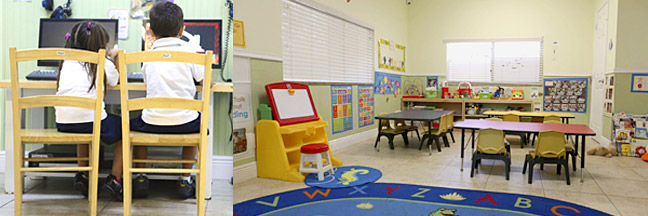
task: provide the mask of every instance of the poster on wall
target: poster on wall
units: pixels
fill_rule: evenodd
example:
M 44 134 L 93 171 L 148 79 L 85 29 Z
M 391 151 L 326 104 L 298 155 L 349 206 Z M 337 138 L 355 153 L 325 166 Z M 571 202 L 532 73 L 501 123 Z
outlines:
M 401 72 L 405 72 L 405 46 L 395 43 L 395 42 L 383 39 L 380 39 L 378 43 L 378 56 L 379 68 L 382 68 Z
M 401 76 L 399 75 L 390 74 L 386 73 L 377 72 L 375 73 L 374 86 L 374 90 L 375 94 L 392 95 L 397 96 L 402 93 L 401 92 Z
M 246 129 L 244 128 L 233 129 L 233 142 L 234 150 L 233 154 L 243 153 L 243 152 L 247 151 L 247 146 Z
M 648 93 L 648 74 L 632 74 L 632 87 L 631 92 L 635 92 Z
M 359 84 L 358 89 L 358 122 L 359 128 L 369 125 L 372 125 L 374 120 L 374 101 L 373 86 L 360 86 Z
M 427 89 L 432 90 L 438 90 L 438 76 L 428 76 L 427 79 Z
M 250 108 L 250 95 L 248 94 L 235 94 L 233 95 L 232 114 L 233 122 L 238 122 L 250 120 L 252 119 L 252 114 Z
M 332 133 L 334 134 L 342 132 L 353 129 L 352 102 L 352 85 L 332 85 L 331 88 L 332 119 Z
M 560 78 L 558 79 L 544 79 L 543 109 L 544 111 L 563 112 L 569 112 L 586 113 L 588 78 Z

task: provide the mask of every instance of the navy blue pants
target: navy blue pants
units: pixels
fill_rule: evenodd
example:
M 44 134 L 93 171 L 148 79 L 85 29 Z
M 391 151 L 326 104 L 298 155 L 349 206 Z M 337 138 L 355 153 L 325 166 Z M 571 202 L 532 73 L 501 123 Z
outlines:
M 106 118 L 101 121 L 101 140 L 106 144 L 113 144 L 121 140 L 122 140 L 122 136 L 121 117 L 112 114 L 108 114 Z M 71 124 L 56 123 L 57 130 L 60 132 L 83 133 L 93 133 L 93 122 L 87 122 L 85 123 L 69 123 Z

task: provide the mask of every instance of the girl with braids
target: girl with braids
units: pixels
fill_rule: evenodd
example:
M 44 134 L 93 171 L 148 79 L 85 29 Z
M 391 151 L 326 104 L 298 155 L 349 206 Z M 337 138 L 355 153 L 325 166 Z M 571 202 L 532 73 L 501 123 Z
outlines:
M 59 74 L 57 78 L 57 95 L 78 96 L 96 98 L 97 65 L 85 62 L 73 61 L 66 60 L 59 63 Z M 114 144 L 114 156 L 112 172 L 108 177 L 101 189 L 106 192 L 110 193 L 112 197 L 120 201 L 122 200 L 122 168 L 121 117 L 110 114 L 102 109 L 101 119 L 101 141 L 106 144 Z M 105 28 L 99 24 L 89 21 L 85 21 L 76 24 L 66 36 L 66 48 L 86 50 L 96 52 L 101 49 L 106 49 L 110 38 Z M 94 110 L 90 109 L 73 107 L 55 107 L 56 113 L 56 125 L 59 132 L 92 133 Z M 119 78 L 119 73 L 116 68 L 116 64 L 112 59 L 116 59 L 117 49 L 107 51 L 109 58 L 105 63 L 105 73 L 104 86 L 117 86 Z M 88 197 L 88 172 L 78 172 L 74 179 L 75 189 L 81 192 L 84 196 Z M 88 145 L 77 145 L 77 157 L 89 157 Z M 87 166 L 89 161 L 78 161 L 78 166 Z

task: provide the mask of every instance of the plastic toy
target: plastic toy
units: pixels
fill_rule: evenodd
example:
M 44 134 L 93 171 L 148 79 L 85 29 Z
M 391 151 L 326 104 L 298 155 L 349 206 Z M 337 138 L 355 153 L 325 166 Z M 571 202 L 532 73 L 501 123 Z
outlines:
M 442 98 L 445 99 L 450 98 L 450 95 L 448 86 L 447 81 L 444 81 L 442 85 Z
M 523 90 L 512 90 L 512 100 L 522 100 L 524 99 L 524 95 Z
M 472 87 L 470 83 L 465 81 L 459 83 L 458 88 L 459 94 L 461 98 L 472 98 L 473 96 L 472 91 Z
M 503 88 L 498 86 L 496 91 L 493 94 L 492 99 L 500 99 L 500 98 L 504 92 L 504 89 Z

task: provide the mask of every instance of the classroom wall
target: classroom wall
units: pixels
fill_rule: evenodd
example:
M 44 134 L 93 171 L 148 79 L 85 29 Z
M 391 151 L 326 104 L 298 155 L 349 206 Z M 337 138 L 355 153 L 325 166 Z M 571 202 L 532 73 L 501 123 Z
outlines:
M 535 38 L 544 37 L 544 73 L 552 75 L 561 74 L 591 74 L 592 68 L 592 54 L 594 26 L 594 1 L 588 0 L 528 0 L 522 1 L 500 0 L 477 1 L 425 0 L 427 1 L 414 1 L 408 8 L 408 41 L 410 45 L 408 51 L 408 61 L 415 64 L 410 64 L 408 73 L 427 74 L 446 74 L 446 47 L 442 40 L 453 39 L 510 38 Z M 558 42 L 556 57 L 554 61 L 551 53 L 554 41 Z
M 48 18 L 50 14 L 41 5 L 41 1 L 18 2 L 14 1 L 2 1 L 1 16 L 2 29 L 0 71 L 0 79 L 5 80 L 10 79 L 8 54 L 6 55 L 10 46 L 19 49 L 38 48 L 39 18 Z M 225 0 L 176 0 L 175 2 L 182 8 L 186 19 L 204 19 L 211 18 L 226 19 L 228 14 L 224 4 Z M 72 1 L 72 18 L 107 18 L 109 9 L 130 9 L 130 0 L 119 0 L 117 1 Z M 141 20 L 129 19 L 129 38 L 118 42 L 119 48 L 128 52 L 141 51 Z M 229 135 L 232 128 L 221 127 L 210 129 L 214 131 L 214 155 L 232 155 L 232 145 L 229 141 Z M 218 93 L 215 96 L 215 103 L 214 116 L 227 116 L 227 109 L 229 105 L 229 95 Z M 35 62 L 22 63 L 19 65 L 20 75 L 24 76 L 34 70 L 41 69 L 55 69 L 51 67 L 37 67 Z M 5 116 L 4 105 L 5 89 L 0 91 L 0 109 L 1 113 L 0 124 L 0 130 L 3 134 L 0 140 L 4 140 L 4 122 Z M 231 77 L 232 69 L 232 38 L 229 43 L 228 61 L 225 68 L 225 78 Z M 229 125 L 229 118 L 215 118 L 216 125 Z M 219 70 L 214 70 L 214 81 L 220 81 Z M 129 71 L 139 71 L 138 65 L 129 65 Z M 65 0 L 54 0 L 56 6 L 63 4 Z M 228 28 L 226 20 L 224 20 L 224 29 Z M 0 145 L 0 150 L 4 150 L 4 145 Z M 223 30 L 223 42 L 226 34 Z
M 648 72 L 648 64 L 646 50 L 648 50 L 648 1 L 642 0 L 619 0 L 618 11 L 617 41 L 616 60 L 615 69 L 647 69 Z

